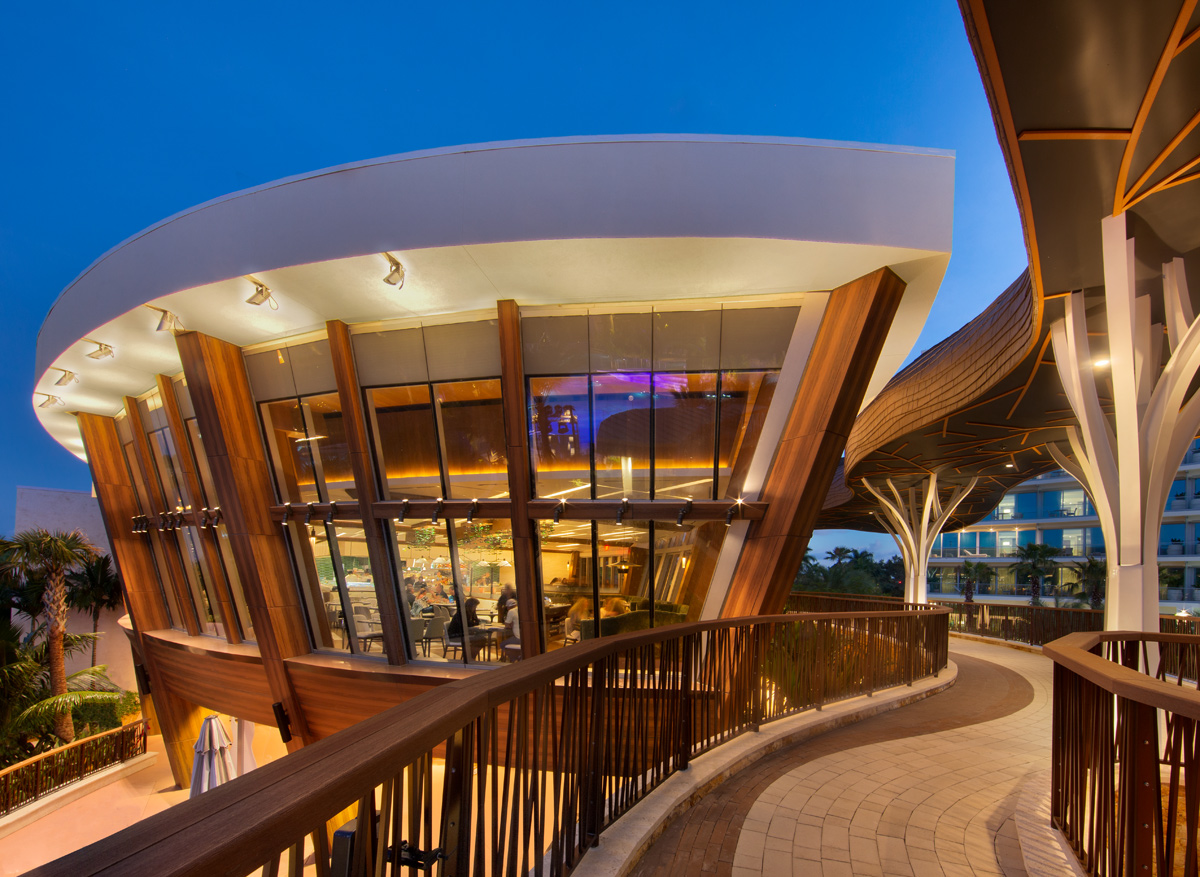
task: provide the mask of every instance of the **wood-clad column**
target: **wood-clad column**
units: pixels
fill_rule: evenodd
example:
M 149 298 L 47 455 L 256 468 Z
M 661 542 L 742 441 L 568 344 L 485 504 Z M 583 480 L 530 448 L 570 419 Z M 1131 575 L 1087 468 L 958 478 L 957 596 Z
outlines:
M 730 617 L 781 612 L 804 555 L 815 522 L 903 294 L 906 283 L 886 267 L 832 291 L 773 462 L 759 497 L 770 505 L 764 519 L 751 522 L 721 615 Z
M 189 635 L 197 636 L 202 633 L 194 600 L 180 553 L 177 539 L 152 528 L 149 537 L 157 543 L 159 556 L 166 568 L 162 570 L 165 587 L 171 587 L 176 595 L 177 604 L 184 618 L 178 620 L 182 622 Z M 175 510 L 167 505 L 157 467 L 154 460 L 137 400 L 127 396 L 124 400 L 125 410 L 131 432 L 135 459 L 129 461 L 130 465 L 138 465 L 151 502 L 158 501 L 161 507 L 143 510 L 146 515 L 153 515 Z
M 372 456 L 350 334 L 344 322 L 333 320 L 327 322 L 328 338 L 342 413 L 343 423 L 380 613 L 384 649 L 391 664 L 403 664 L 407 662 L 401 639 L 401 608 L 398 597 L 399 591 L 387 546 L 387 520 L 374 518 L 373 507 L 378 498 L 375 463 Z
M 182 416 L 173 380 L 165 375 L 158 375 L 156 379 L 168 430 L 184 481 L 183 489 L 193 505 L 192 512 L 199 512 L 195 505 L 201 502 L 204 495 L 193 457 L 190 443 Z M 240 643 L 242 638 L 228 582 L 222 572 L 223 566 L 216 545 L 202 534 L 198 534 L 196 539 L 210 574 L 211 595 L 215 600 L 227 640 L 232 643 Z
M 272 696 L 286 707 L 294 737 L 289 749 L 312 739 L 283 660 L 311 652 L 303 611 L 280 525 L 271 522 L 268 510 L 275 502 L 266 454 L 261 440 L 250 386 L 240 348 L 197 332 L 184 332 L 175 337 L 216 490 L 221 499 L 221 511 L 250 614 Z
M 163 601 L 156 567 L 148 541 L 149 536 L 132 533 L 132 518 L 141 513 L 135 489 L 130 479 L 115 421 L 111 418 L 80 412 L 77 417 L 113 557 L 122 582 L 125 599 L 151 688 L 151 697 L 174 779 L 183 789 L 189 786 L 195 744 L 204 715 L 198 707 L 173 695 L 141 642 L 142 631 L 166 629 L 170 627 L 169 611 Z
M 522 653 L 527 657 L 542 653 L 545 649 L 543 617 L 540 592 L 536 585 L 533 528 L 529 515 L 529 503 L 532 491 L 525 392 L 525 381 L 519 308 L 514 300 L 498 301 L 502 402 L 504 422 L 511 515 L 511 530 L 513 545 L 513 562 L 521 627 Z

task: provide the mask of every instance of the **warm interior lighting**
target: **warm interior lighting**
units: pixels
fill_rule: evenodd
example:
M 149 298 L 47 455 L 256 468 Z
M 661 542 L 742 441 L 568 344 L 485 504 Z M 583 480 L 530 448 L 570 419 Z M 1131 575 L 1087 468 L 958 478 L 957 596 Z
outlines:
M 283 354 L 281 349 L 277 349 L 276 353 L 278 362 L 281 365 L 285 365 L 286 361 Z
M 1098 359 L 1093 362 L 1094 368 L 1101 369 L 1106 367 L 1110 365 L 1110 359 Z
M 1015 464 L 1014 464 L 1010 462 L 1005 464 L 1006 468 L 1015 468 Z
M 63 372 L 59 379 L 55 381 L 55 386 L 66 386 L 72 383 L 79 383 L 79 378 L 74 372 L 64 369 L 60 369 L 53 367 Z
M 272 310 L 278 310 L 279 305 L 273 297 L 271 290 L 264 284 L 256 280 L 251 279 L 250 281 L 256 289 L 255 293 L 245 300 L 248 304 L 259 306 L 265 304 L 269 305 Z
M 403 287 L 405 278 L 405 269 L 398 259 L 386 251 L 383 255 L 387 258 L 390 266 L 390 271 L 387 276 L 383 279 L 385 283 L 395 286 L 399 289 Z

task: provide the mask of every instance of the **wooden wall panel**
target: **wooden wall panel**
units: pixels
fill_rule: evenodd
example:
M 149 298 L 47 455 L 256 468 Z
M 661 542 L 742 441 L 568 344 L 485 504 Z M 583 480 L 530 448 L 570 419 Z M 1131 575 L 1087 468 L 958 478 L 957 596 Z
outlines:
M 389 537 L 387 519 L 376 519 L 372 511 L 379 498 L 375 474 L 377 470 L 371 449 L 350 334 L 343 321 L 327 321 L 327 331 L 343 419 L 343 423 L 358 498 L 380 615 L 384 650 L 391 664 L 404 664 L 407 660 L 401 637 L 401 609 L 398 598 L 399 592 L 387 544 Z
M 144 641 L 147 631 L 170 629 L 169 613 L 163 600 L 158 574 L 149 543 L 150 535 L 132 533 L 132 518 L 142 512 L 125 461 L 115 419 L 81 412 L 77 415 L 91 473 L 117 570 L 121 577 L 126 604 L 134 628 L 132 637 L 143 657 L 142 664 L 150 681 L 154 709 L 174 779 L 184 788 L 189 787 L 194 744 L 198 738 L 202 717 L 196 706 L 175 695 L 153 661 L 145 658 Z
M 499 332 L 501 360 L 501 383 L 511 514 L 514 577 L 516 584 L 523 653 L 527 658 L 545 651 L 544 621 L 535 565 L 534 529 L 530 519 L 529 506 L 532 493 L 523 354 L 519 308 L 514 300 L 498 301 Z
M 801 564 L 811 533 L 905 288 L 905 283 L 887 267 L 833 290 L 760 498 L 769 504 L 766 516 L 750 525 L 722 613 L 722 617 L 781 613 L 793 580 Z
M 145 639 L 146 651 L 171 691 L 208 711 L 216 711 L 274 727 L 273 699 L 260 657 L 204 649 L 202 640 L 195 645 L 182 643 L 169 636 L 148 635 Z
M 271 522 L 269 508 L 276 503 L 266 453 L 261 440 L 254 402 L 240 349 L 231 344 L 196 332 L 183 332 L 175 338 L 216 488 L 222 501 L 221 512 L 251 616 L 263 664 L 274 701 L 283 703 L 292 723 L 294 746 L 311 739 L 300 704 L 293 691 L 283 659 L 311 652 L 303 611 L 280 525 Z

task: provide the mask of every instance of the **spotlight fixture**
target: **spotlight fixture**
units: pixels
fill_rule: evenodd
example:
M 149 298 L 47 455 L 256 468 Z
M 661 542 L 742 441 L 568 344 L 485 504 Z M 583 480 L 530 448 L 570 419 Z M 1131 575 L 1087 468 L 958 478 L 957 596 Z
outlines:
M 431 520 L 432 524 L 436 526 L 443 511 L 443 506 L 444 500 L 440 496 L 437 500 L 437 505 Z
M 87 357 L 96 360 L 98 360 L 114 356 L 114 349 L 110 345 L 87 338 L 83 338 L 84 341 L 97 345 L 97 349 L 86 354 Z
M 682 525 L 685 516 L 691 511 L 693 502 L 689 497 L 684 506 L 680 508 L 677 518 L 677 525 Z
M 159 321 L 156 327 L 156 331 L 161 332 L 168 331 L 175 335 L 186 331 L 179 317 L 166 309 L 151 305 L 144 305 L 148 308 L 159 313 L 160 317 Z
M 328 524 L 332 524 L 336 514 L 336 501 L 330 501 L 328 511 L 324 521 Z
M 245 300 L 248 304 L 259 306 L 265 304 L 269 305 L 272 310 L 278 310 L 279 304 L 273 297 L 271 290 L 264 284 L 259 281 L 251 279 L 250 281 L 256 289 L 255 293 Z
M 43 409 L 65 404 L 61 398 L 55 395 L 44 393 L 40 394 L 46 396 L 45 400 L 38 404 L 38 407 Z
M 566 507 L 566 499 L 562 499 L 559 504 L 555 509 L 553 520 L 553 524 L 558 524 L 562 513 Z
M 629 511 L 629 502 L 628 498 L 622 498 L 620 507 L 619 507 L 616 518 L 616 524 L 621 526 L 623 517 Z
M 472 522 L 474 516 L 478 510 L 478 499 L 472 499 L 471 503 L 471 507 L 468 512 L 466 520 L 468 524 Z
M 397 523 L 403 523 L 405 519 L 407 513 L 409 501 L 408 499 L 403 499 L 401 508 L 400 513 L 397 518 Z
M 396 257 L 386 251 L 383 255 L 387 258 L 391 270 L 383 280 L 387 284 L 395 286 L 399 289 L 403 287 L 405 279 L 405 271 L 404 267 Z
M 59 379 L 55 381 L 55 386 L 67 386 L 73 383 L 79 383 L 79 378 L 75 373 L 69 370 L 53 367 L 54 368 L 63 372 Z

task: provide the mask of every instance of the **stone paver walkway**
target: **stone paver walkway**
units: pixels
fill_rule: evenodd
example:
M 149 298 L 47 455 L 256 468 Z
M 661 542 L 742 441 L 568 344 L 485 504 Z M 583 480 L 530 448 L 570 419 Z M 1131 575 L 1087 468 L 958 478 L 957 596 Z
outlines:
M 878 875 L 999 875 L 1023 877 L 1026 873 L 1017 839 L 1015 813 L 1025 780 L 1048 767 L 1051 741 L 1051 662 L 1040 655 L 995 645 L 951 639 L 951 653 L 960 670 L 957 683 L 945 693 L 776 752 L 721 785 L 671 824 L 632 872 L 638 877 L 714 874 L 729 877 L 821 877 L 874 877 Z

